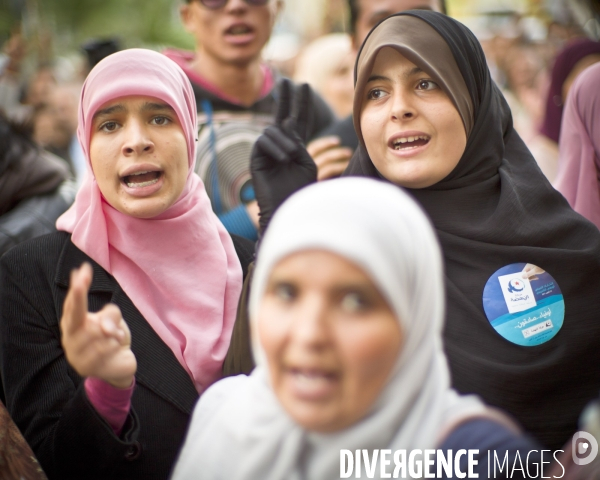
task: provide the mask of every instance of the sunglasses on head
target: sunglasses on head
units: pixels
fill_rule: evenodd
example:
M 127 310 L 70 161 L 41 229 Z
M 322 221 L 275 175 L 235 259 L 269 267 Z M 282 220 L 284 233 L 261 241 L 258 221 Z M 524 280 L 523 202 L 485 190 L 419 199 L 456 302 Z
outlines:
M 229 0 L 198 0 L 202 5 L 209 9 L 215 10 L 223 7 L 227 4 Z M 245 0 L 246 3 L 251 6 L 263 6 L 267 4 L 271 0 Z

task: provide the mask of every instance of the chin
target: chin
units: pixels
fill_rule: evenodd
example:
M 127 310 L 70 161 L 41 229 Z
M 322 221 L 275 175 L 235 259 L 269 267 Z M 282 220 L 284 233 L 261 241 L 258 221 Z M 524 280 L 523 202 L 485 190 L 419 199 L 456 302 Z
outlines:
M 419 189 L 426 188 L 436 183 L 430 176 L 420 171 L 405 171 L 407 170 L 397 171 L 392 170 L 381 174 L 391 182 L 402 187 L 412 189 Z
M 258 52 L 254 51 L 248 52 L 236 52 L 227 58 L 227 62 L 235 66 L 244 67 L 260 58 L 260 49 Z
M 145 205 L 140 207 L 117 209 L 122 213 L 135 218 L 146 219 L 150 219 L 156 217 L 162 213 L 167 209 L 160 205 Z
M 342 427 L 337 426 L 336 423 L 328 419 L 318 418 L 321 416 L 317 414 L 317 415 L 306 418 L 307 417 L 290 415 L 297 424 L 304 429 L 312 432 L 324 434 L 333 433 L 342 429 Z
M 329 409 L 321 405 L 317 405 L 313 408 L 300 405 L 295 408 L 285 408 L 288 414 L 294 421 L 297 425 L 306 430 L 317 433 L 325 434 L 329 434 L 337 432 L 349 427 L 356 422 L 351 419 L 341 418 L 339 413 L 340 407 Z

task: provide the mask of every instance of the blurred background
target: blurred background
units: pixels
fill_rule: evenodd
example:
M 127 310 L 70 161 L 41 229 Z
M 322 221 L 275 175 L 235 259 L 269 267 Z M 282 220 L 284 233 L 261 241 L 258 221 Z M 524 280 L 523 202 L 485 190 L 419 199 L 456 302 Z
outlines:
M 8 61 L 7 55 L 21 56 L 20 72 L 27 76 L 42 66 L 52 66 L 61 82 L 78 73 L 85 60 L 82 48 L 89 40 L 113 40 L 119 43 L 120 48 L 143 47 L 159 50 L 168 46 L 193 49 L 193 38 L 182 29 L 178 9 L 182 0 L 0 0 L 0 44 L 4 45 L 0 68 Z M 447 0 L 448 14 L 467 24 L 483 42 L 498 38 L 507 45 L 522 41 L 535 44 L 547 43 L 550 50 L 555 49 L 571 37 L 585 35 L 597 40 L 600 36 L 600 0 Z M 273 36 L 265 52 L 266 57 L 276 62 L 292 59 L 306 43 L 328 33 L 348 31 L 347 0 L 286 0 L 284 12 L 280 17 Z
M 70 160 L 71 170 L 77 170 L 77 162 L 72 161 L 78 96 L 81 85 L 91 65 L 107 54 L 122 48 L 143 47 L 159 50 L 172 47 L 194 50 L 194 39 L 184 31 L 179 16 L 180 0 L 0 0 L 0 106 L 10 117 L 29 121 L 35 142 L 62 158 Z M 547 158 L 544 142 L 536 144 L 550 82 L 550 74 L 556 53 L 578 38 L 600 40 L 600 0 L 447 0 L 448 14 L 467 24 L 482 42 L 494 79 L 503 90 L 512 109 L 517 129 L 537 158 Z M 264 51 L 265 60 L 286 75 L 311 83 L 327 99 L 326 87 L 338 92 L 349 91 L 345 99 L 331 99 L 330 104 L 340 118 L 348 114 L 351 108 L 353 55 L 340 53 L 349 50 L 347 0 L 285 0 L 285 8 Z M 317 62 L 330 63 L 328 57 L 350 59 L 330 74 L 338 78 L 327 87 L 324 78 L 313 75 L 322 69 L 312 67 Z M 328 58 L 316 58 L 327 49 Z

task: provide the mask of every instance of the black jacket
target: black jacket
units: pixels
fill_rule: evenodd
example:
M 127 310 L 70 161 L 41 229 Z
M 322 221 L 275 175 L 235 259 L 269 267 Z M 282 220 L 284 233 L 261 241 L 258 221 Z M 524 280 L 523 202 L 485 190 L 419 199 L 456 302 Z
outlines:
M 0 256 L 14 246 L 26 240 L 56 231 L 55 224 L 58 217 L 67 210 L 74 200 L 76 192 L 75 186 L 68 183 L 55 191 L 44 195 L 38 195 L 22 200 L 11 210 L 0 216 Z
M 184 438 L 191 412 L 198 397 L 194 384 L 172 352 L 146 321 L 113 277 L 75 246 L 67 233 L 59 232 L 34 239 L 11 249 L 0 261 L 0 322 L 2 374 L 9 412 L 36 454 L 40 463 L 50 479 L 166 479 Z M 109 425 L 96 411 L 86 396 L 83 380 L 68 364 L 61 346 L 59 325 L 71 271 L 86 260 L 93 265 L 93 279 L 88 298 L 90 311 L 98 311 L 109 301 L 119 306 L 132 334 L 132 350 L 137 360 L 136 386 L 132 399 L 132 406 L 120 437 L 116 436 Z M 253 255 L 253 244 L 237 237 L 234 243 L 245 273 Z

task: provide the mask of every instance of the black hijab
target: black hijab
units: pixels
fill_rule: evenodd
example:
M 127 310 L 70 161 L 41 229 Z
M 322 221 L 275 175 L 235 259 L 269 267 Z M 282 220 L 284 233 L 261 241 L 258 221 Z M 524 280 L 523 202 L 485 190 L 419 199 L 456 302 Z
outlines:
M 469 94 L 473 117 L 471 128 L 467 128 L 466 109 L 454 98 L 463 88 L 452 88 L 451 82 L 431 71 L 430 52 L 414 49 L 411 54 L 405 44 L 395 47 L 411 61 L 438 80 L 461 114 L 468 136 L 465 152 L 452 172 L 437 184 L 423 189 L 407 189 L 427 212 L 437 231 L 444 252 L 448 296 L 445 347 L 450 363 L 454 387 L 463 393 L 477 393 L 486 401 L 514 415 L 529 432 L 549 448 L 559 449 L 577 429 L 577 419 L 584 406 L 600 393 L 600 234 L 595 226 L 573 211 L 564 198 L 552 188 L 514 128 L 509 107 L 491 78 L 481 46 L 473 34 L 462 24 L 444 15 L 426 11 L 411 11 L 389 17 L 371 31 L 359 53 L 355 75 L 359 85 L 373 63 L 361 58 L 366 51 L 376 56 L 379 49 L 369 45 L 378 29 L 389 22 L 401 31 L 407 23 L 402 18 L 421 19 L 423 29 L 407 47 L 412 47 L 429 36 L 433 46 L 441 37 L 452 53 L 444 62 L 455 62 Z M 484 312 L 482 297 L 486 282 L 501 267 L 520 262 L 536 264 L 554 277 L 564 295 L 565 311 L 564 325 L 553 339 L 536 346 L 523 347 L 507 341 L 493 329 Z M 361 143 L 344 175 L 381 177 L 367 154 L 360 130 L 360 102 L 356 102 L 354 117 Z M 354 97 L 362 97 L 363 92 L 357 89 Z

